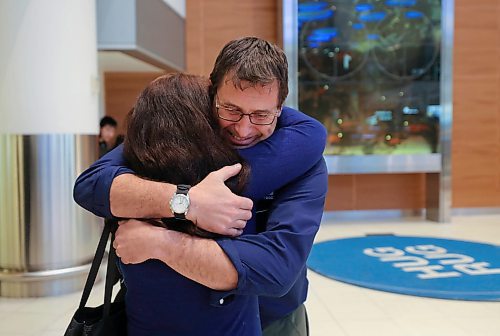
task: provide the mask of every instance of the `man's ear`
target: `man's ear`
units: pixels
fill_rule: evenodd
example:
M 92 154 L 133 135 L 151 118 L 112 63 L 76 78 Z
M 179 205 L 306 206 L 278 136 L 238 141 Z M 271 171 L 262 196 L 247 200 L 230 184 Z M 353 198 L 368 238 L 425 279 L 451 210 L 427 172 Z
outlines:
M 281 107 L 278 107 L 278 112 L 276 116 L 277 117 L 279 117 L 281 115 L 283 106 L 279 106 Z

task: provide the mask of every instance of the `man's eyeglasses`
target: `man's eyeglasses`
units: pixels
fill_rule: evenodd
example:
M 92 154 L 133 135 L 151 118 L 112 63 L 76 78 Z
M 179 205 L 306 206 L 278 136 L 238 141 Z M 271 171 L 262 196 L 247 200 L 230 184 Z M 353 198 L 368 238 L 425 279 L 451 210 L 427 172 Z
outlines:
M 219 104 L 217 95 L 215 98 L 215 105 L 217 112 L 218 118 L 228 121 L 235 122 L 239 122 L 244 116 L 248 116 L 251 123 L 257 125 L 269 125 L 273 123 L 275 118 L 279 115 L 281 111 L 279 109 L 275 112 L 260 112 L 244 113 L 236 108 L 224 106 Z

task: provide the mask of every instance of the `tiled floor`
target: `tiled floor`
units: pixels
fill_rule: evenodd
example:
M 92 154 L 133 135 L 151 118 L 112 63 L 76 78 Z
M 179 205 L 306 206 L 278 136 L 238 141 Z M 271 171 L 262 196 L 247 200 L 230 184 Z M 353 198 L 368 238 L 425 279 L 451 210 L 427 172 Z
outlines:
M 309 314 L 312 336 L 363 336 L 367 335 L 400 336 L 475 336 L 500 336 L 500 302 L 472 302 L 415 297 L 378 291 L 354 286 L 331 280 L 313 272 L 308 272 L 311 284 L 309 297 L 306 303 Z M 500 216 L 474 216 L 454 217 L 451 224 L 443 224 L 414 220 L 392 220 L 365 222 L 334 223 L 330 220 L 325 220 L 316 238 L 316 242 L 337 238 L 357 236 L 373 233 L 391 233 L 403 235 L 417 235 L 468 240 L 491 243 L 500 245 Z
M 306 303 L 309 314 L 312 336 L 364 336 L 368 335 L 399 336 L 496 336 L 500 335 L 500 302 L 472 302 L 432 299 L 387 293 L 358 287 L 334 281 L 310 272 L 310 295 Z M 364 235 L 368 233 L 389 233 L 454 238 L 492 243 L 500 245 L 500 215 L 474 216 L 454 217 L 451 224 L 439 224 L 416 220 L 388 220 L 340 223 L 325 219 L 316 240 L 320 241 L 337 238 Z M 45 336 L 62 336 L 64 331 L 79 300 L 80 292 L 58 297 L 25 299 L 14 299 L 0 298 L 0 336 L 30 335 Z M 96 289 L 91 298 L 91 303 L 99 303 L 102 299 L 102 283 Z

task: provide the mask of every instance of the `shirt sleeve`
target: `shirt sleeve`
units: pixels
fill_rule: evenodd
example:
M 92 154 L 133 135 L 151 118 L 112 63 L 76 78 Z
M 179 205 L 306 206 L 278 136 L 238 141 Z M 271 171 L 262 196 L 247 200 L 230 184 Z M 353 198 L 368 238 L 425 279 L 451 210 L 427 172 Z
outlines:
M 272 136 L 252 147 L 240 151 L 241 156 L 251 165 L 251 178 L 243 195 L 254 200 L 258 200 L 289 183 L 309 170 L 322 157 L 326 143 L 326 129 L 319 121 L 296 110 L 284 107 L 277 124 L 277 130 Z
M 212 300 L 219 300 L 234 294 L 244 294 L 274 296 L 281 296 L 287 293 L 293 285 L 305 264 L 321 221 L 327 189 L 327 180 L 328 176 L 325 162 L 322 158 L 305 175 L 275 193 L 277 197 L 274 202 L 267 225 L 266 231 L 258 234 L 241 236 L 235 239 L 220 239 L 216 241 L 232 261 L 238 273 L 238 281 L 237 288 L 231 291 L 223 292 L 212 291 Z
M 93 164 L 78 177 L 75 183 L 73 194 L 74 200 L 82 207 L 98 216 L 108 218 L 113 217 L 110 208 L 110 202 L 109 200 L 111 185 L 114 178 L 122 174 L 129 173 L 134 173 L 131 169 L 127 168 L 125 160 L 123 156 L 123 145 L 116 146 L 116 148 L 109 152 Z

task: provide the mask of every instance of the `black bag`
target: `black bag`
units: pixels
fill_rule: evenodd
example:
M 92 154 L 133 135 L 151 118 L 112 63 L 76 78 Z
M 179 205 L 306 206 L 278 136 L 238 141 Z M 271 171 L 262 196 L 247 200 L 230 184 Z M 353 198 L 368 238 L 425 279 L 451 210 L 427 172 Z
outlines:
M 114 230 L 117 225 L 117 221 L 106 220 L 103 232 L 99 242 L 83 292 L 79 306 L 66 330 L 64 336 L 95 336 L 99 335 L 112 336 L 127 336 L 127 323 L 125 307 L 125 288 L 122 282 L 120 291 L 116 295 L 114 302 L 111 301 L 113 285 L 121 278 L 117 267 L 117 261 L 116 252 L 112 245 L 113 238 L 111 239 L 106 274 L 105 285 L 104 304 L 97 307 L 85 307 L 96 278 L 101 263 L 103 258 L 107 241 L 110 235 Z

